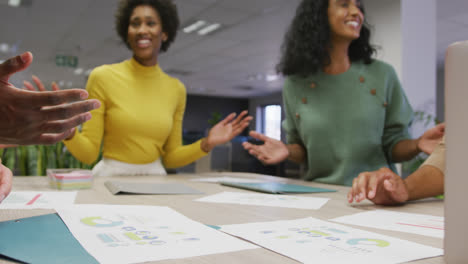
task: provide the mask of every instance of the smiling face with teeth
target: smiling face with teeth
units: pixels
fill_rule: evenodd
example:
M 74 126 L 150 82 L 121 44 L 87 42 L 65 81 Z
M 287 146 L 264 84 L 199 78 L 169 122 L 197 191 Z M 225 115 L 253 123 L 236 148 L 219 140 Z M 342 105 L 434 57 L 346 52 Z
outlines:
M 157 58 L 163 41 L 167 41 L 167 34 L 163 31 L 163 27 L 159 13 L 152 7 L 148 5 L 141 5 L 136 7 L 135 7 L 130 17 L 130 22 L 128 28 L 128 33 L 127 40 L 130 47 L 133 52 L 133 57 L 141 64 L 147 66 L 153 66 L 157 64 Z
M 348 41 L 350 42 L 354 40 L 359 38 L 364 17 L 363 13 L 361 9 L 361 5 L 360 0 L 329 0 L 328 13 L 328 18 L 329 20 L 331 41 Z

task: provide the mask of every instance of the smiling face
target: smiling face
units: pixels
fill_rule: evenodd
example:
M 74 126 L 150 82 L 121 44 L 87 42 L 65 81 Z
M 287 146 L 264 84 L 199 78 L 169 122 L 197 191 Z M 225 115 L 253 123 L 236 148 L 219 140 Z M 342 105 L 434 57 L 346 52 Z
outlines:
M 363 13 L 361 9 L 361 5 L 360 0 L 329 0 L 328 15 L 329 23 L 331 32 L 330 32 L 332 42 L 335 41 L 341 40 L 341 41 L 345 40 L 350 42 L 354 40 L 359 38 L 361 29 L 364 19 Z
M 147 66 L 153 66 L 157 64 L 157 59 L 162 42 L 167 40 L 167 34 L 163 30 L 163 26 L 159 14 L 153 7 L 145 5 L 135 7 L 130 17 L 130 21 L 128 29 L 128 35 L 127 40 L 130 47 L 132 49 L 134 58 L 141 64 Z

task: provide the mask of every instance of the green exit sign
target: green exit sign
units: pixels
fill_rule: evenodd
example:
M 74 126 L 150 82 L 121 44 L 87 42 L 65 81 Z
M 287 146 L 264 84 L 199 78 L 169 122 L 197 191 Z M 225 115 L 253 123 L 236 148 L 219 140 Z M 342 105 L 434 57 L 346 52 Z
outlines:
M 67 67 L 76 68 L 78 65 L 78 58 L 75 56 L 60 55 L 56 55 L 55 62 L 57 67 Z

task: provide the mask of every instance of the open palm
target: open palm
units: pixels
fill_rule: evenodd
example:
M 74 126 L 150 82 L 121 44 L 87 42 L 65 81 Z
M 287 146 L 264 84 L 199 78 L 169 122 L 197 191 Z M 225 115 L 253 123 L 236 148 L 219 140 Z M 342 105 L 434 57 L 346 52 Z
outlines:
M 445 133 L 445 123 L 442 123 L 428 130 L 423 134 L 418 142 L 418 147 L 419 149 L 427 154 L 431 154 L 435 148 L 442 139 Z
M 236 114 L 232 113 L 225 118 L 210 129 L 207 139 L 207 143 L 208 143 L 211 149 L 217 145 L 224 144 L 230 141 L 235 137 L 241 133 L 249 124 L 253 117 L 247 115 L 248 111 L 244 111 L 235 119 Z
M 272 164 L 276 164 L 283 161 L 288 158 L 289 154 L 289 150 L 283 142 L 268 137 L 255 131 L 251 131 L 250 136 L 256 139 L 263 141 L 265 143 L 262 145 L 255 145 L 248 142 L 244 142 L 243 146 L 250 154 L 254 156 L 260 161 L 265 164 L 271 165 Z

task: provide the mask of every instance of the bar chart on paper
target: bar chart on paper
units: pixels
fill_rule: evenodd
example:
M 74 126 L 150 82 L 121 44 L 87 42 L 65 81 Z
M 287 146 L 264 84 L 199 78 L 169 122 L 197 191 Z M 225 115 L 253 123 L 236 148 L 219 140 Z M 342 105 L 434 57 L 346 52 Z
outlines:
M 48 192 L 26 191 L 19 192 L 11 192 L 7 197 L 0 205 L 0 209 L 53 209 L 58 206 L 74 204 L 75 199 L 77 194 L 75 191 L 71 192 Z

